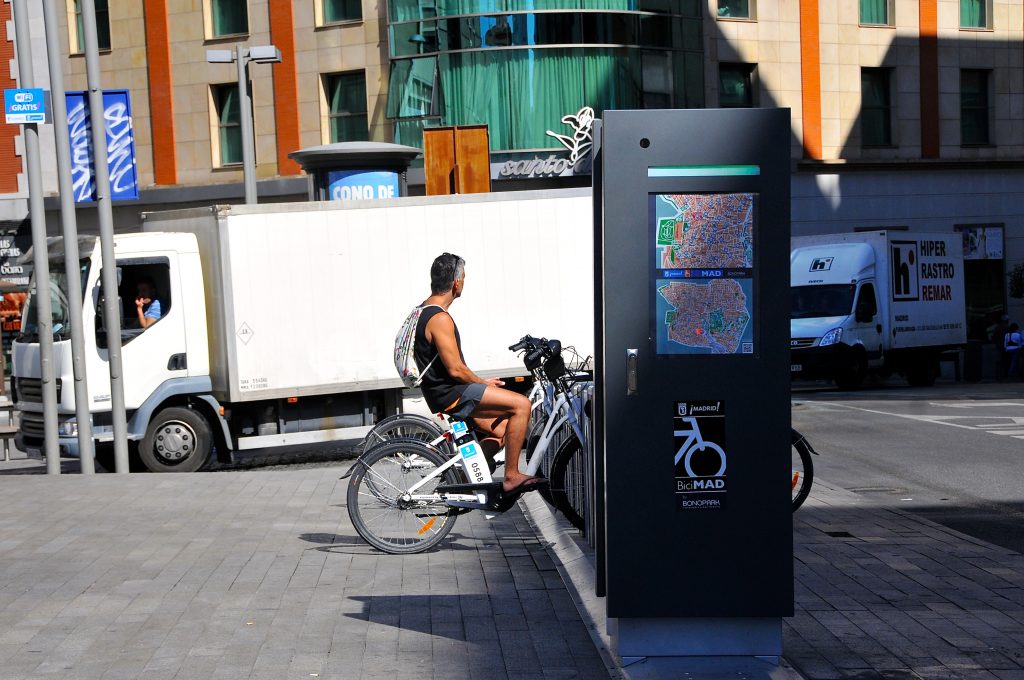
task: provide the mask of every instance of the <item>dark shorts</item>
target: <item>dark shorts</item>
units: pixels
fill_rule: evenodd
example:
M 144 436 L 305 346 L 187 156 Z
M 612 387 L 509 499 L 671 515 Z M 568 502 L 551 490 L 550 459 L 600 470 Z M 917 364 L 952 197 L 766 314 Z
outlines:
M 470 417 L 472 413 L 479 404 L 483 397 L 486 385 L 479 383 L 473 383 L 466 386 L 455 405 L 448 410 L 444 413 L 453 419 L 464 420 Z

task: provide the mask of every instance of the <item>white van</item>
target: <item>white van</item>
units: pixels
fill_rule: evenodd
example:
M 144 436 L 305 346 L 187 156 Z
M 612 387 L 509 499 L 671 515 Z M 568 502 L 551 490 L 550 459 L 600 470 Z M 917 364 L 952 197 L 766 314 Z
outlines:
M 940 352 L 964 346 L 966 337 L 962 243 L 959 235 L 883 230 L 793 238 L 791 257 L 791 371 L 793 378 L 832 379 L 843 389 L 858 388 L 868 373 L 903 374 L 911 385 L 931 385 L 935 380 Z

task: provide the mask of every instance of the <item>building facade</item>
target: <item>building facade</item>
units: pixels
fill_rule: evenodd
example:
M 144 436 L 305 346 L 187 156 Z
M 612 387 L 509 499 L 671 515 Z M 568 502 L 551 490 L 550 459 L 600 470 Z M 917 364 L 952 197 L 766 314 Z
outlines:
M 972 337 L 980 338 L 995 315 L 1024 318 L 1023 301 L 1008 295 L 1007 274 L 1024 261 L 1024 4 L 1017 0 L 175 0 L 97 0 L 103 88 L 126 90 L 131 109 L 139 200 L 114 205 L 118 228 L 134 228 L 141 210 L 242 200 L 240 115 L 235 64 L 207 62 L 207 50 L 273 44 L 283 53 L 280 64 L 249 64 L 261 200 L 304 200 L 307 186 L 289 152 L 334 141 L 395 141 L 417 146 L 426 125 L 488 124 L 492 157 L 515 159 L 566 151 L 548 130 L 559 131 L 562 117 L 588 105 L 599 114 L 607 108 L 786 107 L 792 111 L 793 227 L 795 235 L 880 226 L 935 231 L 963 230 L 967 243 L 982 233 L 990 247 L 969 252 L 968 281 Z M 66 88 L 86 89 L 79 0 L 59 0 Z M 23 192 L 16 129 L 7 126 L 0 135 L 0 191 Z M 535 186 L 557 186 L 556 179 L 540 174 Z M 92 213 L 84 210 L 79 219 L 88 231 Z M 495 172 L 493 190 L 503 190 L 502 177 Z

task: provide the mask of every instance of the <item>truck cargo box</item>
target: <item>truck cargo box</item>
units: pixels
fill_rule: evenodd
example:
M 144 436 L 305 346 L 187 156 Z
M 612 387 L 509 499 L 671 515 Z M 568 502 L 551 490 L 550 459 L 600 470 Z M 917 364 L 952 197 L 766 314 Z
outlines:
M 401 387 L 393 363 L 393 344 L 397 330 L 410 309 L 430 295 L 429 267 L 436 256 L 448 250 L 467 259 L 466 293 L 450 309 L 460 329 L 467 365 L 486 376 L 522 374 L 525 369 L 507 347 L 525 333 L 555 337 L 589 355 L 593 350 L 592 208 L 589 189 L 366 201 L 227 206 L 145 214 L 144 231 L 189 232 L 197 236 L 205 279 L 213 395 L 228 402 Z

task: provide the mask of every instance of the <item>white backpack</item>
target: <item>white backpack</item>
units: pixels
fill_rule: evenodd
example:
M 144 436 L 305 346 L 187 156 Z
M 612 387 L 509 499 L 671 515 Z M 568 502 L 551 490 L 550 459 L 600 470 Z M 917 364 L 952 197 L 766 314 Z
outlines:
M 415 342 L 418 323 L 423 311 L 430 307 L 441 307 L 438 305 L 416 306 L 406 318 L 396 335 L 394 347 L 394 363 L 400 377 L 407 388 L 415 388 L 421 385 L 424 375 L 439 356 L 437 354 L 421 372 L 415 360 Z

